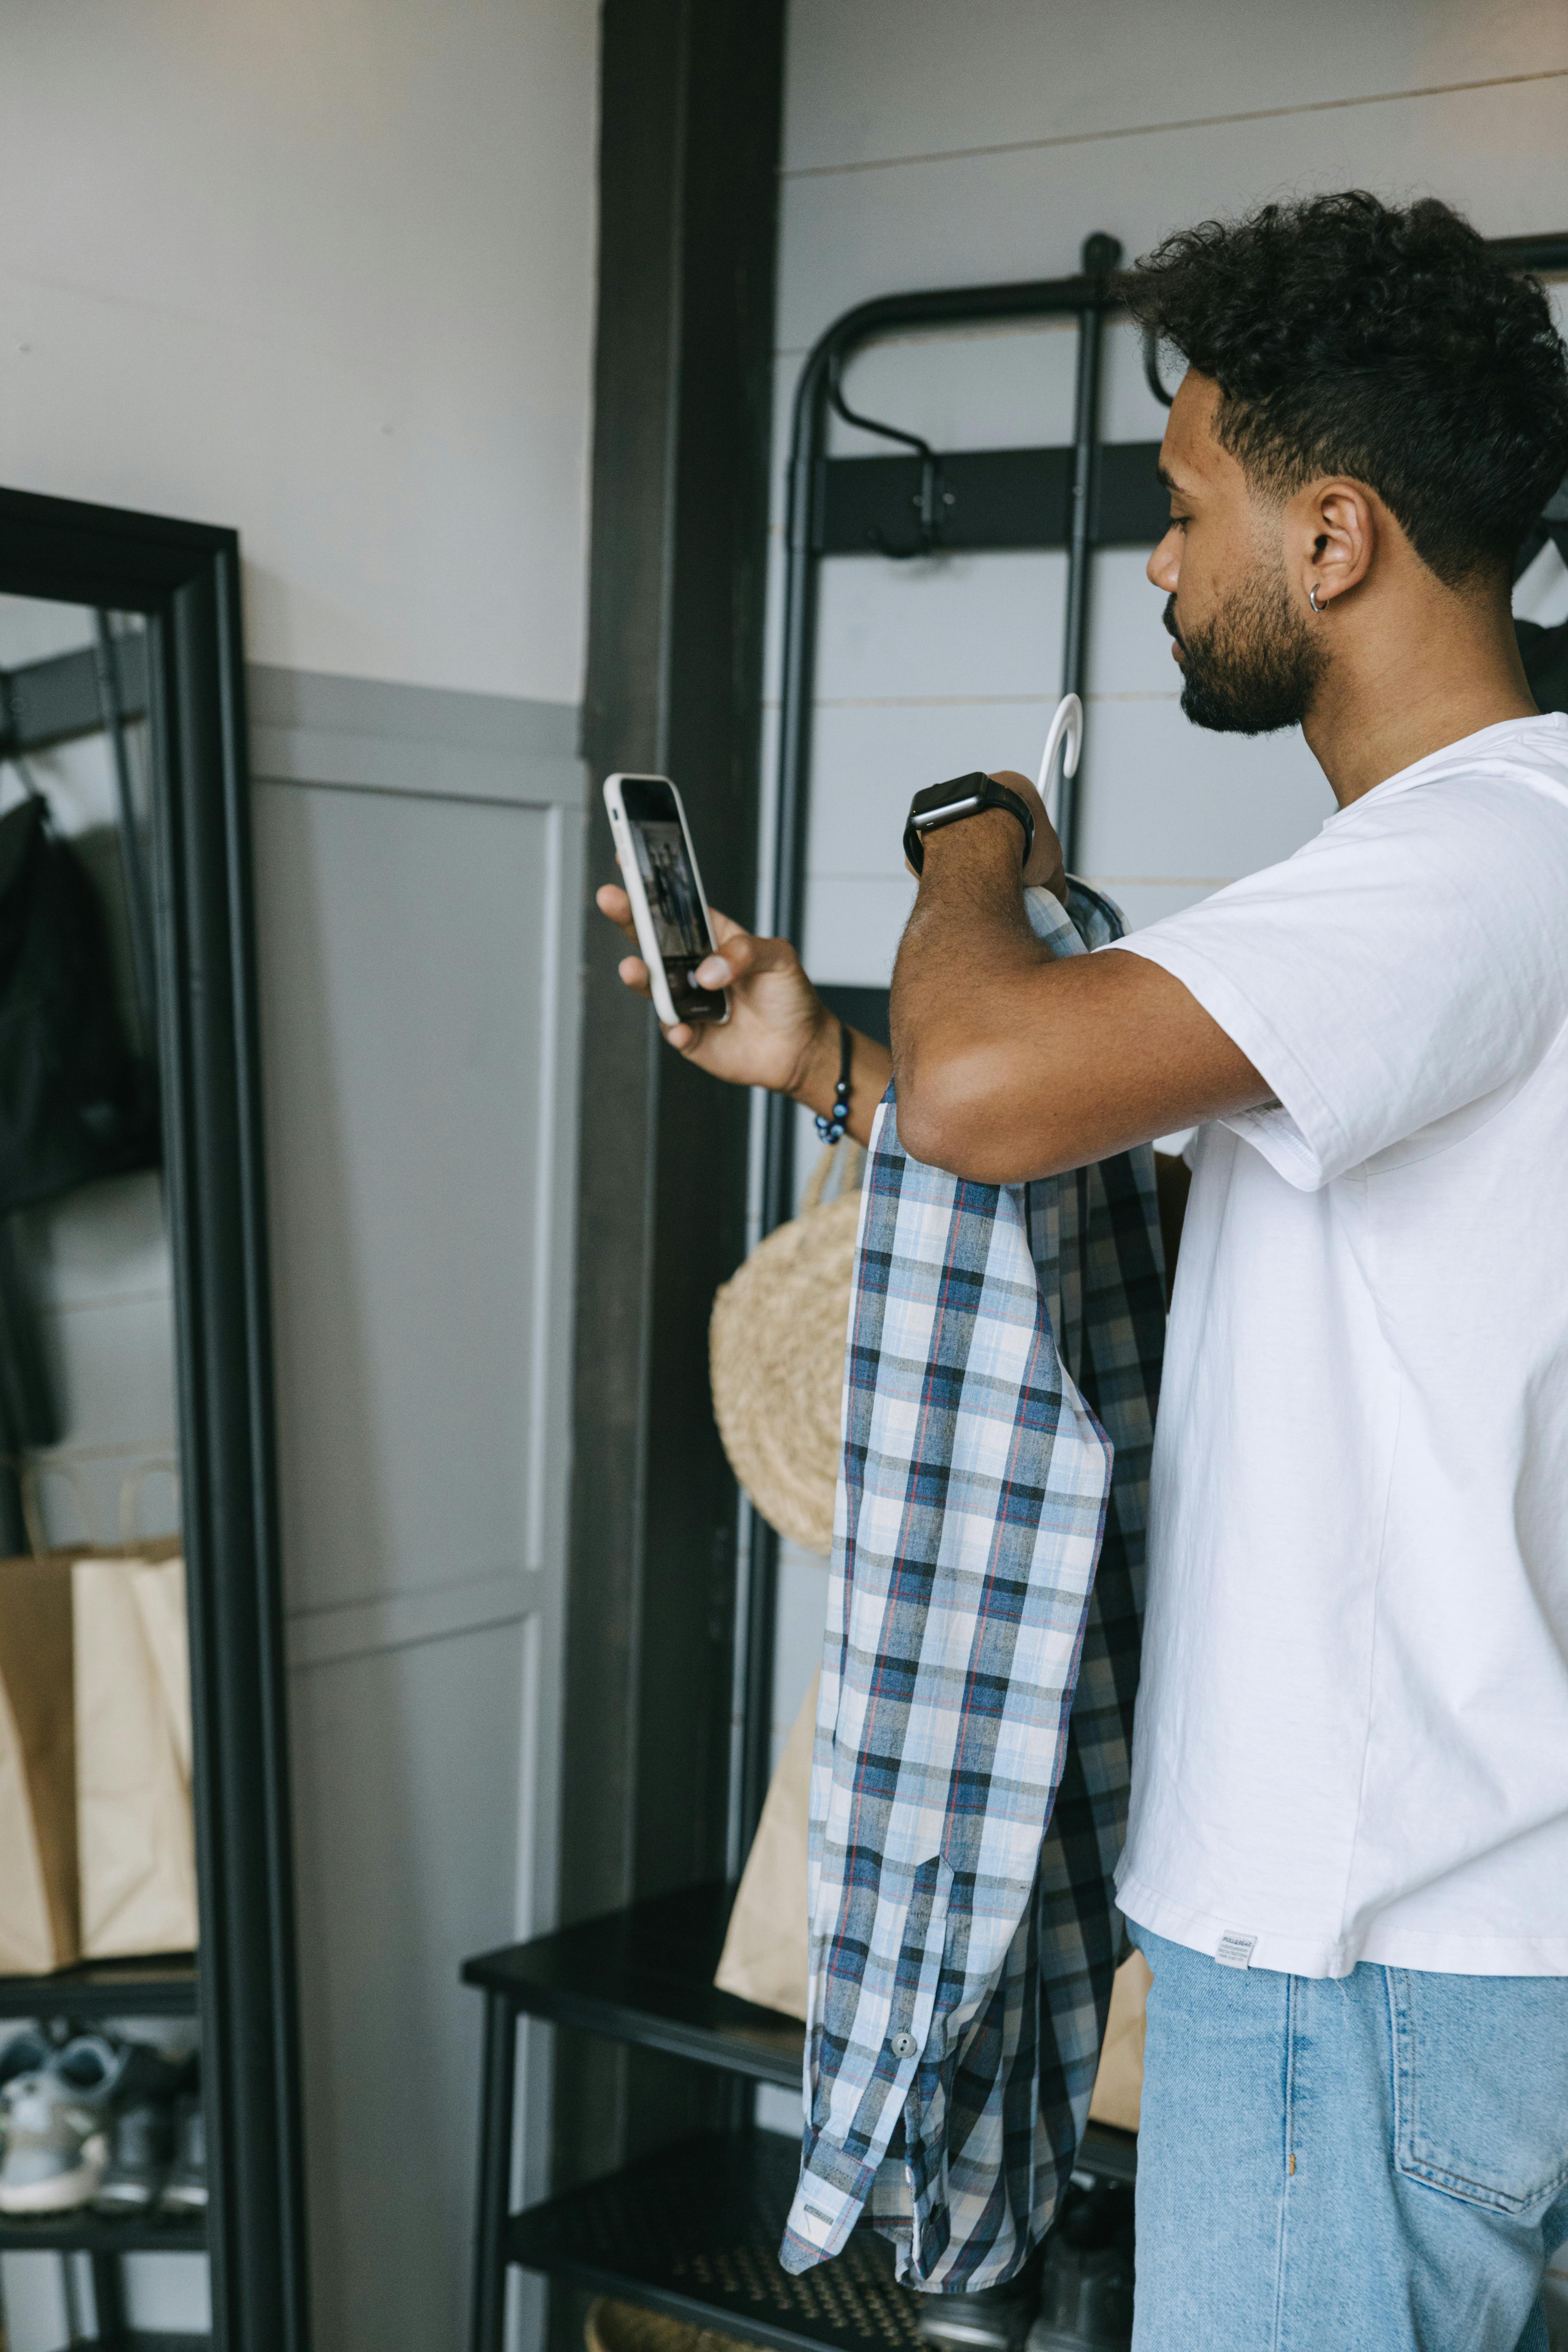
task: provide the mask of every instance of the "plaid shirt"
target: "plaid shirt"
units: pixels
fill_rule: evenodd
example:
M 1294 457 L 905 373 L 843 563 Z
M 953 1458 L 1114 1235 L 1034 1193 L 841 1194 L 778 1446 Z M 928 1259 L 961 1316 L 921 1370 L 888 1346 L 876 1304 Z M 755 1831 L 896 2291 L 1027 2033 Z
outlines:
M 1165 1310 L 1152 1153 L 1146 1148 L 1058 1177 L 1000 1188 L 963 1181 L 909 1159 L 899 1147 L 891 1090 L 879 1114 L 865 1183 L 847 1364 L 844 1440 L 811 1793 L 811 1957 L 803 2164 L 780 2260 L 797 2273 L 839 2251 L 861 2213 L 899 2248 L 899 2276 L 928 2291 L 973 2291 L 1009 2278 L 1053 2217 L 1086 2121 L 1121 1934 L 1110 1883 L 1124 1833 L 1140 1633 L 1147 1481 Z M 1074 884 L 1070 918 L 1046 891 L 1026 893 L 1031 925 L 1061 955 L 1120 937 L 1117 910 Z

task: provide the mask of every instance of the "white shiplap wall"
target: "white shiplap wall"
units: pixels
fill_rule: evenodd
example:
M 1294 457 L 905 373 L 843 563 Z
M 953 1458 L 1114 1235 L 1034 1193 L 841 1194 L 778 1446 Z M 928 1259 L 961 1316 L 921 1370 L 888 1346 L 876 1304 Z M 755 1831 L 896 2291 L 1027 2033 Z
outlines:
M 480 2015 L 456 1962 L 551 1918 L 568 1435 L 552 1369 L 570 1348 L 581 773 L 573 758 L 583 662 L 595 220 L 597 0 L 8 0 L 0 41 L 0 473 L 7 486 L 228 524 L 240 530 L 254 751 L 258 908 L 289 1648 L 312 2274 L 318 2341 L 338 2352 L 446 2352 L 464 2338 Z M 548 2147 L 547 2052 L 525 2036 L 522 2178 L 537 2189 Z M 13 2352 L 47 2352 L 66 2333 L 58 2308 L 23 2312 L 17 2283 L 5 2315 Z M 538 2338 L 538 2283 L 514 2299 L 520 2337 Z M 54 2258 L 28 2253 L 10 2268 L 52 2289 Z M 136 2325 L 195 2324 L 141 2302 Z
M 247 655 L 275 667 L 576 702 L 582 674 L 594 266 L 597 8 L 588 0 L 6 0 L 0 47 L 0 465 L 7 486 L 232 525 L 241 533 Z
M 1438 193 L 1494 236 L 1568 228 L 1568 14 L 1558 0 L 1323 0 L 1310 10 L 1272 0 L 1194 0 L 1179 10 L 1128 0 L 984 0 L 959 11 L 936 0 L 791 0 L 775 384 L 775 514 L 766 749 L 775 752 L 782 550 L 778 514 L 794 386 L 805 354 L 829 322 L 857 300 L 911 288 L 1068 274 L 1088 233 L 1108 229 L 1136 255 L 1171 228 L 1279 194 L 1363 184 L 1392 195 Z M 900 564 L 855 557 L 824 567 L 805 954 L 818 980 L 885 984 L 910 900 L 898 838 L 911 789 L 973 766 L 1034 768 L 1058 688 L 1065 558 L 1013 553 Z M 1255 741 L 1198 734 L 1181 719 L 1168 642 L 1138 552 L 1099 557 L 1092 594 L 1082 864 L 1139 925 L 1294 850 L 1332 808 L 1328 788 L 1299 736 Z M 1069 440 L 1075 333 L 1066 329 L 972 331 L 886 344 L 865 353 L 846 375 L 849 403 L 952 448 Z M 781 1566 L 774 1705 L 775 1745 L 793 1717 L 818 1653 L 824 1566 L 786 1546 Z M 1143 384 L 1136 340 L 1124 325 L 1109 336 L 1103 430 L 1110 440 L 1158 438 L 1163 415 Z M 1546 619 L 1568 611 L 1568 583 L 1552 555 L 1530 577 L 1526 609 Z M 837 450 L 887 448 L 840 426 Z

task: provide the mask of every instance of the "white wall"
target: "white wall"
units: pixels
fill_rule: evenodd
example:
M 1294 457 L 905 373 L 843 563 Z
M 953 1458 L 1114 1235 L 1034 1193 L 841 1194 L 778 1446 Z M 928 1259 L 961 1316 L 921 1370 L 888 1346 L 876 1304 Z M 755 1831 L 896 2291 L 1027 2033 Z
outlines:
M 437 2352 L 462 2340 L 477 2115 L 479 2001 L 456 1980 L 459 1957 L 547 1923 L 552 1896 L 556 1727 L 563 1577 L 575 1062 L 575 977 L 584 778 L 574 754 L 583 658 L 595 245 L 597 0 L 7 0 L 0 37 L 0 483 L 238 527 L 245 562 L 301 1939 L 313 2280 L 322 2347 Z M 538 2191 L 546 2074 L 535 2035 L 524 2053 L 523 2181 Z
M 1430 190 L 1460 205 L 1489 236 L 1568 227 L 1568 13 L 1554 0 L 1191 0 L 1180 9 L 1131 0 L 979 0 L 961 11 L 934 0 L 791 0 L 778 308 L 771 695 L 776 698 L 781 567 L 778 520 L 792 393 L 805 352 L 835 317 L 861 299 L 908 289 L 1068 274 L 1089 232 L 1110 230 L 1135 255 L 1173 227 L 1277 194 L 1357 184 L 1398 195 Z M 885 984 L 910 898 L 899 838 L 910 790 L 941 775 L 1007 764 L 1033 772 L 1058 688 L 1065 558 L 1000 553 L 895 565 L 868 556 L 824 566 L 805 959 L 819 980 Z M 1196 733 L 1181 718 L 1168 646 L 1140 552 L 1098 558 L 1091 611 L 1082 866 L 1142 923 L 1293 850 L 1331 809 L 1328 789 L 1298 736 L 1252 742 Z M 1069 441 L 1075 334 L 1070 327 L 957 333 L 876 346 L 847 372 L 849 403 L 952 448 Z M 824 1569 L 786 1546 L 781 1566 L 774 1726 L 783 1738 L 816 1659 L 824 1599 Z M 1158 439 L 1163 415 L 1142 383 L 1137 341 L 1125 325 L 1110 333 L 1103 429 L 1110 440 Z M 1568 585 L 1553 554 L 1531 576 L 1528 608 L 1543 619 L 1568 612 Z M 839 427 L 835 449 L 885 454 L 887 446 Z
M 585 475 L 593 287 L 596 6 L 586 0 L 7 0 L 0 42 L 0 479 L 10 485 L 238 526 L 245 544 L 248 648 L 254 659 L 317 670 L 577 701 L 582 659 Z

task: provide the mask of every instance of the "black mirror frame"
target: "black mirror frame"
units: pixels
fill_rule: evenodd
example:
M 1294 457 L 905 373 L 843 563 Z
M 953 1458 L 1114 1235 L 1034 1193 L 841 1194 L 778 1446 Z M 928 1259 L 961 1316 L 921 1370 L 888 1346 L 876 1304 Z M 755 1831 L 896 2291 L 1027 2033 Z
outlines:
M 215 2346 L 221 2352 L 308 2352 L 309 2335 L 292 1868 L 281 1608 L 238 539 L 234 531 L 24 492 L 0 489 L 0 591 L 145 614 L 153 779 L 155 906 L 166 1194 L 174 1269 L 183 1506 L 191 1629 L 194 1757 L 201 1940 L 196 1969 L 212 2177 L 208 2224 Z

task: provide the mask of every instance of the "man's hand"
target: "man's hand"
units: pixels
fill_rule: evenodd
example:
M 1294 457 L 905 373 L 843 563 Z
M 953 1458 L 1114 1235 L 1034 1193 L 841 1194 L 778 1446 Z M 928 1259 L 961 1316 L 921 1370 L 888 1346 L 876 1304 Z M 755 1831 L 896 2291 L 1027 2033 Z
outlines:
M 731 1019 L 726 1023 L 678 1024 L 664 1030 L 665 1037 L 684 1057 L 724 1081 L 782 1092 L 825 1116 L 830 1111 L 839 1064 L 839 1024 L 814 990 L 790 941 L 751 935 L 716 908 L 708 909 L 718 950 L 696 969 L 698 984 L 729 992 Z M 885 1090 L 891 1061 L 885 1048 L 857 1034 L 854 1038 L 850 1131 L 860 1141 L 868 1140 L 872 1113 Z M 629 899 L 621 887 L 606 884 L 596 892 L 595 904 L 637 950 L 637 943 Z M 623 958 L 617 970 L 624 984 L 646 1000 L 651 997 L 647 970 L 638 951 Z
M 1035 831 L 1031 852 L 1023 868 L 1022 880 L 1025 887 L 1044 887 L 1067 904 L 1068 890 L 1064 859 L 1060 842 L 1035 783 L 1018 772 L 994 772 L 989 779 L 1009 788 L 1026 803 L 1034 818 Z

